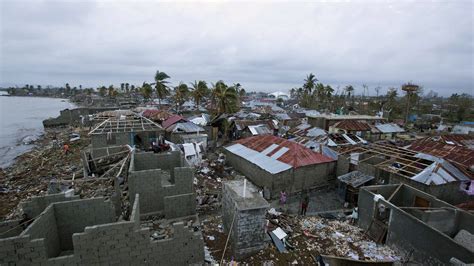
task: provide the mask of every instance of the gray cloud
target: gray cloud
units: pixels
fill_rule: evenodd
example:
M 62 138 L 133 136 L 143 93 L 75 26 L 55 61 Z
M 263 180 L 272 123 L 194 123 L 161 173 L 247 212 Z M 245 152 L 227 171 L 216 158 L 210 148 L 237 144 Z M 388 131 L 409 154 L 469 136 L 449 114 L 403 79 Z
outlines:
M 5 84 L 47 84 L 60 85 L 68 82 L 75 85 L 92 86 L 114 84 L 125 82 L 140 84 L 144 81 L 150 81 L 157 69 L 167 72 L 175 83 L 203 79 L 212 82 L 222 79 L 230 83 L 239 82 L 249 89 L 269 91 L 286 90 L 300 85 L 306 74 L 313 71 L 322 82 L 336 86 L 368 84 L 372 86 L 398 86 L 407 81 L 415 82 L 446 95 L 456 91 L 473 94 L 474 72 L 473 5 L 472 1 L 440 2 L 395 2 L 358 1 L 350 3 L 255 3 L 251 2 L 191 3 L 108 1 L 6 1 L 1 2 L 0 83 Z

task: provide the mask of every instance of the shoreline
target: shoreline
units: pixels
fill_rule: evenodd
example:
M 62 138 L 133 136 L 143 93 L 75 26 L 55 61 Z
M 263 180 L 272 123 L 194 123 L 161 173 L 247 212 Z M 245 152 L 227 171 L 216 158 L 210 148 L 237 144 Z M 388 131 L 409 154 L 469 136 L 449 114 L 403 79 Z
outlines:
M 19 203 L 24 200 L 30 197 L 43 195 L 47 194 L 49 182 L 56 180 L 70 179 L 77 173 L 82 173 L 82 167 L 80 151 L 89 145 L 89 140 L 86 133 L 86 129 L 68 127 L 64 128 L 45 129 L 45 132 L 32 149 L 16 157 L 14 162 L 10 166 L 0 169 L 0 199 L 2 203 L 0 207 L 0 220 L 16 218 L 21 213 Z M 69 134 L 72 132 L 80 132 L 81 138 L 79 141 L 70 143 L 70 154 L 65 155 L 61 146 L 53 145 L 53 139 L 56 137 L 59 142 L 69 142 Z

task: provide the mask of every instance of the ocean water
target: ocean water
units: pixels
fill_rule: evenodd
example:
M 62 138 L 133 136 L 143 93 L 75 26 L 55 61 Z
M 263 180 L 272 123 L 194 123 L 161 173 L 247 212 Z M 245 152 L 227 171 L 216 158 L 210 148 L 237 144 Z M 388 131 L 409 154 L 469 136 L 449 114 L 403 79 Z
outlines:
M 23 140 L 27 137 L 37 138 L 45 132 L 42 124 L 42 120 L 52 117 L 58 117 L 59 111 L 68 108 L 73 108 L 76 106 L 67 100 L 52 98 L 26 97 L 6 97 L 4 92 L 0 92 L 0 167 L 3 168 L 11 165 L 15 158 L 21 154 L 32 149 L 34 145 L 27 145 L 23 144 Z

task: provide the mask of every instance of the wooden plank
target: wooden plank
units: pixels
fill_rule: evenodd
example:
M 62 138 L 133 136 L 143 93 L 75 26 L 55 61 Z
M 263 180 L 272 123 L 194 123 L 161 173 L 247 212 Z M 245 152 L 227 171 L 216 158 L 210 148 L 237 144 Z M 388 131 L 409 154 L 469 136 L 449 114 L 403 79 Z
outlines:
M 396 189 L 390 196 L 387 201 L 390 202 L 396 194 L 401 188 L 403 185 L 403 183 L 399 185 Z

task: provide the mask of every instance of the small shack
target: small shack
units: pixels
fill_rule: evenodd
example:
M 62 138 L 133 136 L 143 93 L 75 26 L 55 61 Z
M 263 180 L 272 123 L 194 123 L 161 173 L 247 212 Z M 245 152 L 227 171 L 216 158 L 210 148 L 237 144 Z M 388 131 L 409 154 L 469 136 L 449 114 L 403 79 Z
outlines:
M 364 185 L 369 185 L 374 178 L 374 176 L 370 176 L 358 171 L 354 171 L 337 177 L 338 181 L 338 187 L 337 192 L 341 199 L 352 204 L 356 203 L 358 200 L 359 188 Z

